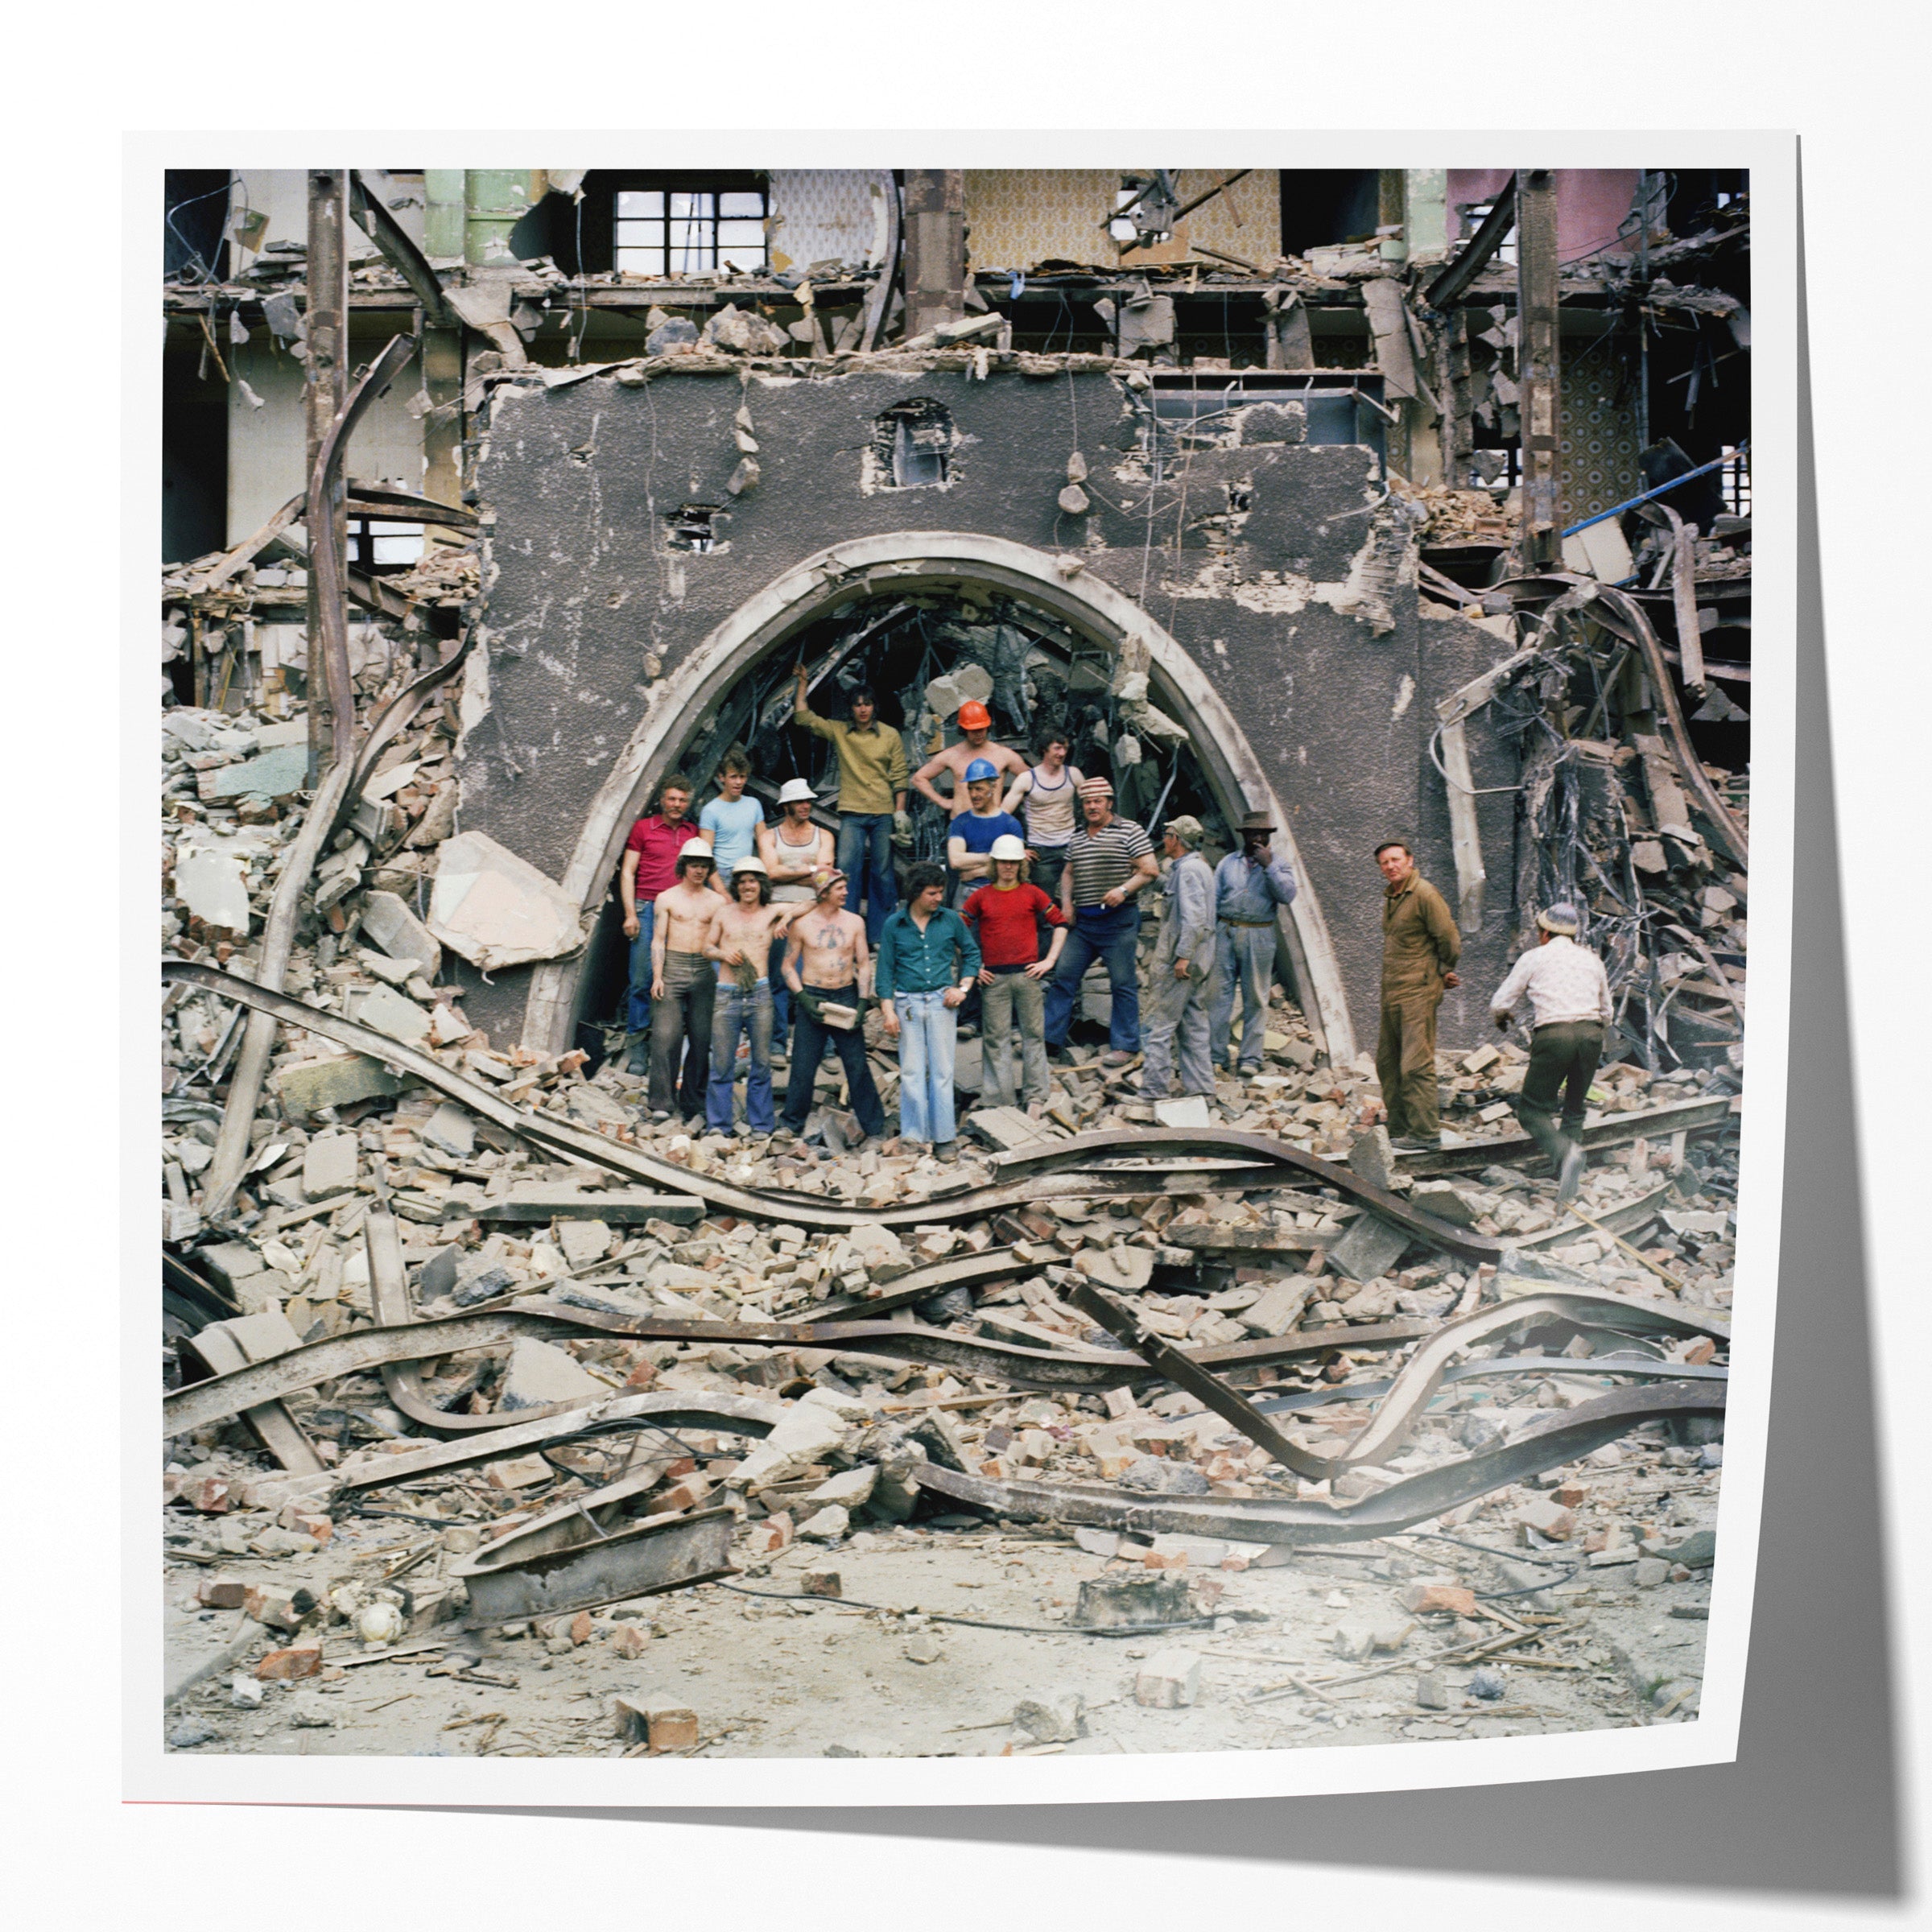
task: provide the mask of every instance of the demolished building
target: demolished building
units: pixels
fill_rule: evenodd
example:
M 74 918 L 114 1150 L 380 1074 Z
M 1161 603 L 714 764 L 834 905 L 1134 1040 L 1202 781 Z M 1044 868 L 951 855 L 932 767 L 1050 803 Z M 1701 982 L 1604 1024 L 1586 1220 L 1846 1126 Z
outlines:
M 1748 199 L 1741 176 L 1527 171 L 1133 171 L 241 175 L 171 188 L 169 558 L 164 576 L 166 1235 L 172 1274 L 169 1492 L 177 1564 L 330 1563 L 364 1510 L 429 1519 L 434 1588 L 353 1578 L 237 1634 L 341 1673 L 325 1630 L 503 1629 L 727 1576 L 730 1565 L 994 1521 L 1055 1525 L 1109 1569 L 1195 1549 L 1363 1542 L 1487 1509 L 1546 1551 L 1566 1510 L 1521 1488 L 1616 1444 L 1714 1496 L 1744 998 L 1749 659 Z M 668 773 L 707 785 L 734 745 L 750 752 L 757 796 L 824 771 L 823 749 L 791 725 L 791 670 L 821 690 L 874 684 L 910 741 L 937 749 L 974 696 L 1015 743 L 1053 724 L 1143 821 L 1190 811 L 1225 850 L 1245 811 L 1272 813 L 1302 888 L 1282 914 L 1264 1075 L 1195 1114 L 1145 1105 L 1079 1037 L 1042 1120 L 972 1116 L 986 1158 L 957 1174 L 858 1138 L 828 1075 L 805 1135 L 757 1148 L 647 1123 L 615 1058 L 625 956 L 612 886 L 625 832 Z M 1538 908 L 1579 898 L 1618 1009 L 1591 1133 L 1618 1155 L 1566 1216 L 1509 1114 L 1522 1053 L 1483 1044 L 1487 1005 Z M 1369 851 L 1404 836 L 1457 910 L 1467 990 L 1443 1007 L 1443 1151 L 1395 1158 L 1373 1125 L 1380 891 Z M 1596 1369 L 1540 1371 L 1539 1414 L 1410 1436 L 1459 1350 L 1497 1335 Z M 515 1581 L 588 1562 L 570 1519 L 635 1525 L 639 1567 L 564 1604 Z M 1596 1555 L 1698 1587 L 1686 1538 L 1606 1505 Z M 1356 1402 L 1322 1447 L 1265 1419 Z M 1645 1710 L 1695 1710 L 1694 1673 L 1645 1690 Z M 938 852 L 944 821 L 927 807 L 901 862 Z M 1214 1620 L 1195 1597 L 1146 1625 Z M 868 1042 L 889 1103 L 896 1064 Z

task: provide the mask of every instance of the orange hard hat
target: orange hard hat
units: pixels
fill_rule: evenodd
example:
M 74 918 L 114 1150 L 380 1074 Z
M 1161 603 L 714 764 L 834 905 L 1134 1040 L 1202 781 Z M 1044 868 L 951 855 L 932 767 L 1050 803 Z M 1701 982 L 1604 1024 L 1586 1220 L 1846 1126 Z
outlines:
M 992 723 L 991 716 L 986 706 L 977 700 L 967 700 L 960 708 L 957 716 L 959 725 L 963 730 L 989 729 Z

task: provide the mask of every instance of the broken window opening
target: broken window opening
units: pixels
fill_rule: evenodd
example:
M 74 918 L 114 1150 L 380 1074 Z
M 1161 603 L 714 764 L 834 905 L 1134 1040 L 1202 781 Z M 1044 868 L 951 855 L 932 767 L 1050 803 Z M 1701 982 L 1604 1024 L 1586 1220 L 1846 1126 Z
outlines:
M 883 466 L 889 471 L 893 488 L 943 487 L 950 480 L 950 460 L 955 435 L 951 414 L 942 404 L 927 398 L 914 398 L 887 409 L 877 420 L 874 444 Z
M 353 516 L 348 520 L 347 559 L 351 566 L 370 575 L 404 570 L 420 562 L 424 554 L 424 526 L 422 523 Z
M 747 273 L 767 266 L 766 193 L 763 188 L 708 187 L 620 188 L 614 196 L 613 233 L 615 265 L 619 272 L 658 276 L 728 269 Z
M 1492 197 L 1483 201 L 1458 204 L 1463 218 L 1463 234 L 1473 237 L 1493 209 L 1495 200 Z M 1513 222 L 1491 258 L 1496 262 L 1513 266 L 1517 263 L 1517 229 Z
M 1719 473 L 1724 501 L 1730 513 L 1743 518 L 1751 515 L 1752 495 L 1748 452 L 1729 444 L 1722 446 L 1721 453 L 1726 460 L 1725 467 Z
M 666 516 L 668 545 L 672 548 L 701 553 L 713 550 L 717 536 L 712 520 L 720 514 L 720 506 L 705 504 L 686 504 Z

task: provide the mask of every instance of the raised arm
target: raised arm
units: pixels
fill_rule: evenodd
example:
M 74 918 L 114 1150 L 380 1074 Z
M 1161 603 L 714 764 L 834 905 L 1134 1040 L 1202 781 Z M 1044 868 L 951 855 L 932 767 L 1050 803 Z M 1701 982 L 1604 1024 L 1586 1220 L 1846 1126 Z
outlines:
M 1023 769 L 1012 783 L 1001 802 L 1001 809 L 1009 815 L 1017 815 L 1019 804 L 1033 787 L 1033 774 L 1030 767 Z

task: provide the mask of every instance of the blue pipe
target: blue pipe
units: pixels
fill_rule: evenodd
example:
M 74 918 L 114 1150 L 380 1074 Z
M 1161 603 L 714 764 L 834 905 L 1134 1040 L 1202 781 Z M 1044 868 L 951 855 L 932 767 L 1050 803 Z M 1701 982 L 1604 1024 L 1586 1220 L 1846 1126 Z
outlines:
M 1722 467 L 1748 453 L 1749 445 L 1748 440 L 1731 455 L 1721 457 L 1674 478 L 1661 485 L 1570 526 L 1560 532 L 1566 538 L 1630 510 L 1663 494 L 1687 481 Z

